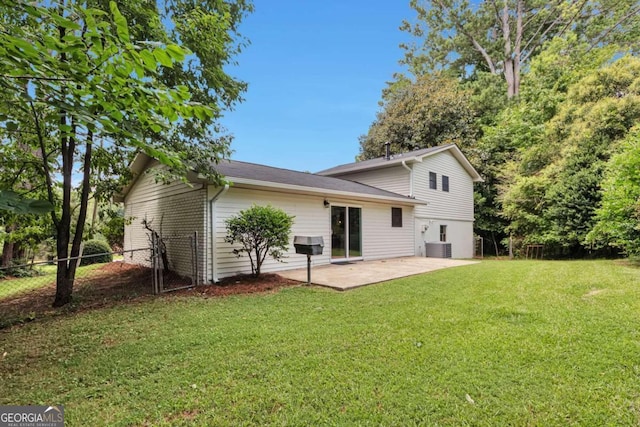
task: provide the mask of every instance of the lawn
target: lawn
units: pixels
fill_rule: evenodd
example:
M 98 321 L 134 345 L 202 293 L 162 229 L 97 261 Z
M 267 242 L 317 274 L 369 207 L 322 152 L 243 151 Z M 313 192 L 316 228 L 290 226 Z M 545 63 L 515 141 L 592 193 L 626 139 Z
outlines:
M 586 425 L 639 425 L 640 413 L 640 270 L 610 261 L 486 261 L 480 264 L 450 269 L 343 292 L 300 286 L 269 293 L 221 298 L 176 295 L 36 322 L 0 332 L 0 404 L 64 404 L 67 425 L 482 425 Z
M 16 278 L 8 278 L 0 279 L 0 300 L 5 298 L 14 296 L 23 292 L 43 287 L 55 282 L 56 278 L 56 265 L 47 265 L 34 267 L 40 274 L 32 277 Z M 104 264 L 93 264 L 88 266 L 78 267 L 76 274 L 77 279 L 85 277 Z

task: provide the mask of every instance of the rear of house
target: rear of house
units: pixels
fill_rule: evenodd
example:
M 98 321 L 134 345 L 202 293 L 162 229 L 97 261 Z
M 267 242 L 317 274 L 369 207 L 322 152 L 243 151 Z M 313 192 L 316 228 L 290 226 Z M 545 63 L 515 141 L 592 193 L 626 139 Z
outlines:
M 474 182 L 482 182 L 481 178 L 462 153 L 455 145 L 451 144 L 359 162 L 342 165 L 317 173 L 320 175 L 337 177 L 374 186 L 405 195 L 427 203 L 417 205 L 414 211 L 415 241 L 414 254 L 418 256 L 425 256 L 425 242 L 431 249 L 443 243 L 450 244 L 452 258 L 472 258 L 474 253 L 474 240 L 473 227 L 474 217 L 473 188 Z
M 413 255 L 415 243 L 415 207 L 421 203 L 403 195 L 351 181 L 236 161 L 223 162 L 216 168 L 233 183 L 220 187 L 208 184 L 194 175 L 190 176 L 191 185 L 176 182 L 168 185 L 156 183 L 152 170 L 160 167 L 157 162 L 140 154 L 131 166 L 136 178 L 123 192 L 122 199 L 125 203 L 125 215 L 132 220 L 125 228 L 125 250 L 149 244 L 149 231 L 141 221 L 145 219 L 164 236 L 187 235 L 197 230 L 199 283 L 214 282 L 225 277 L 250 273 L 250 264 L 246 257 L 239 258 L 232 253 L 235 246 L 225 242 L 226 220 L 253 205 L 272 205 L 295 217 L 289 248 L 282 263 L 267 258 L 262 268 L 263 273 L 306 266 L 306 256 L 294 253 L 293 240 L 294 235 L 322 236 L 325 243 L 324 253 L 311 258 L 316 265 L 355 260 L 369 260 Z M 167 246 L 170 265 L 181 273 L 189 268 L 185 251 L 177 247 Z M 149 254 L 140 253 L 132 262 L 149 265 Z

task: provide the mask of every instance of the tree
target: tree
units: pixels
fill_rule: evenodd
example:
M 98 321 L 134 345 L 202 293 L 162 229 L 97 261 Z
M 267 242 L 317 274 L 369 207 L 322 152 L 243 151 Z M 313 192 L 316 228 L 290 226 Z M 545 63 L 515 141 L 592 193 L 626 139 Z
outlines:
M 384 153 L 384 143 L 390 142 L 392 152 L 398 153 L 450 143 L 457 143 L 460 147 L 465 148 L 473 144 L 477 131 L 474 114 L 470 106 L 470 92 L 461 87 L 456 80 L 440 74 L 419 76 L 415 82 L 404 80 L 398 82 L 387 90 L 383 107 L 366 135 L 360 136 L 360 160 L 375 158 Z
M 38 3 L 0 0 L 3 30 L 0 34 L 0 85 L 3 101 L 0 113 L 0 129 L 3 140 L 12 140 L 11 135 L 32 135 L 26 141 L 31 162 L 39 165 L 40 182 L 46 190 L 48 201 L 59 208 L 50 215 L 55 225 L 58 262 L 55 307 L 71 301 L 76 263 L 67 259 L 78 256 L 84 228 L 91 188 L 104 188 L 103 197 L 117 187 L 117 174 L 133 151 L 139 150 L 159 160 L 171 176 L 184 176 L 190 168 L 199 167 L 200 172 L 214 179 L 218 178 L 212 166 L 219 157 L 228 151 L 228 138 L 212 138 L 210 125 L 223 106 L 238 98 L 239 91 L 219 90 L 220 105 L 200 103 L 193 97 L 187 85 L 181 84 L 180 76 L 197 74 L 198 65 L 180 67 L 188 52 L 171 41 L 170 37 L 133 42 L 127 21 L 114 2 L 109 2 L 109 13 L 71 0 Z M 235 22 L 225 14 L 217 21 L 197 7 L 192 12 L 208 22 L 207 33 L 221 32 L 206 43 L 216 43 L 220 64 L 226 61 L 225 47 L 231 43 L 229 31 L 235 31 Z M 80 178 L 77 226 L 72 227 L 72 193 L 76 178 Z M 200 70 L 225 80 L 222 65 L 214 69 Z M 175 25 L 188 27 L 192 33 L 199 19 Z M 189 85 L 203 84 L 203 80 L 195 77 L 188 80 Z M 184 2 L 167 2 L 168 7 L 184 6 Z M 202 85 L 199 94 L 216 92 Z M 94 171 L 99 168 L 103 174 L 99 181 Z M 62 189 L 61 198 L 55 194 L 59 184 Z M 154 29 L 159 31 L 157 13 Z
M 628 134 L 630 129 L 640 121 L 640 60 L 633 57 L 623 57 L 608 65 L 590 72 L 569 87 L 564 98 L 557 106 L 557 113 L 543 124 L 543 133 L 528 144 L 521 146 L 511 165 L 505 169 L 503 193 L 503 213 L 510 221 L 510 231 L 523 240 L 547 245 L 545 252 L 560 255 L 579 256 L 592 249 L 587 237 L 596 223 L 596 211 L 601 199 L 605 167 L 614 149 Z
M 503 75 L 507 86 L 507 96 L 511 98 L 519 95 L 522 71 L 530 59 L 538 53 L 545 42 L 573 30 L 592 47 L 615 42 L 631 49 L 638 49 L 638 37 L 640 30 L 640 5 L 634 0 L 555 0 L 550 2 L 537 0 L 497 0 L 475 3 L 464 0 L 411 0 L 411 5 L 418 15 L 415 25 L 405 21 L 401 28 L 417 38 L 422 42 L 402 46 L 406 52 L 404 61 L 415 75 L 419 75 L 435 70 L 449 70 L 460 76 L 467 76 L 469 72 L 484 71 Z
M 640 127 L 635 126 L 621 143 L 607 165 L 605 173 L 605 179 L 602 185 L 602 205 L 596 210 L 596 225 L 587 237 L 588 242 L 598 245 L 607 245 L 624 250 L 627 255 L 640 256 Z
M 240 257 L 245 253 L 249 256 L 253 276 L 258 277 L 261 272 L 261 267 L 267 255 L 278 261 L 281 261 L 288 247 L 291 229 L 294 217 L 281 210 L 268 205 L 262 206 L 254 205 L 246 210 L 240 211 L 238 215 L 226 220 L 227 234 L 224 240 L 231 244 L 238 242 L 243 247 L 234 249 L 233 253 Z

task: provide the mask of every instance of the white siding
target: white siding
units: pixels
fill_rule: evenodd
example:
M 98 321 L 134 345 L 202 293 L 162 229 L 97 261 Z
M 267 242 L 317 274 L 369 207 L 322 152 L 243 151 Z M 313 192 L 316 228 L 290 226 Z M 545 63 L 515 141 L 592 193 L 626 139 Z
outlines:
M 363 236 L 363 258 L 367 260 L 405 256 L 414 256 L 414 208 L 406 206 L 401 207 L 403 216 L 402 227 L 391 227 L 391 206 L 387 205 L 367 205 L 363 206 L 362 220 Z
M 239 274 L 251 274 L 250 262 L 247 256 L 238 257 L 231 252 L 235 247 L 223 241 L 226 235 L 225 220 L 236 215 L 242 210 L 249 208 L 254 204 L 261 205 L 269 204 L 283 210 L 289 214 L 295 216 L 291 236 L 289 248 L 282 263 L 267 257 L 262 266 L 261 272 L 270 272 L 287 269 L 306 267 L 306 256 L 296 254 L 293 245 L 293 235 L 304 235 L 323 236 L 325 247 L 323 254 L 312 257 L 312 264 L 319 264 L 328 263 L 330 259 L 330 241 L 329 210 L 323 207 L 323 197 L 279 193 L 268 191 L 251 190 L 231 187 L 222 197 L 215 202 L 215 260 L 218 279 Z
M 441 219 L 416 219 L 416 256 L 425 256 L 425 251 L 424 242 L 440 242 L 440 225 L 447 225 L 446 242 L 451 244 L 452 258 L 473 258 L 473 222 L 469 221 L 461 221 Z
M 239 274 L 247 274 L 251 272 L 249 259 L 245 256 L 239 258 L 232 253 L 234 247 L 223 240 L 226 234 L 225 220 L 254 204 L 263 205 L 269 204 L 280 209 L 295 217 L 291 235 L 291 241 L 283 264 L 267 258 L 262 267 L 262 272 L 267 272 L 306 267 L 306 256 L 296 254 L 293 245 L 293 236 L 298 235 L 322 236 L 325 244 L 323 255 L 312 256 L 312 266 L 331 263 L 331 209 L 324 207 L 324 197 L 245 189 L 231 187 L 228 191 L 215 202 L 215 260 L 218 279 Z M 372 203 L 351 203 L 347 200 L 330 198 L 332 205 L 358 206 L 362 208 L 363 254 L 364 259 L 388 258 L 402 256 L 413 255 L 414 236 L 413 207 L 403 206 L 403 228 L 391 228 L 391 205 Z M 208 277 L 212 277 L 210 263 Z M 215 195 L 216 190 L 210 192 Z
M 472 179 L 464 168 L 447 150 L 446 151 L 424 158 L 423 162 L 413 164 L 414 174 L 414 194 L 416 199 L 427 201 L 429 205 L 416 207 L 416 217 L 423 217 L 467 221 L 474 221 L 473 183 Z M 429 189 L 429 172 L 435 172 L 437 176 L 437 190 Z M 449 176 L 449 192 L 442 191 L 442 175 Z
M 381 169 L 352 173 L 339 176 L 340 178 L 358 182 L 406 196 L 410 194 L 410 174 L 405 168 L 400 165 Z
M 186 276 L 190 276 L 192 271 L 191 262 L 190 244 L 187 237 L 198 231 L 199 262 L 200 278 L 203 279 L 203 270 L 206 253 L 206 237 L 204 231 L 206 204 L 206 189 L 200 184 L 196 184 L 192 187 L 180 182 L 176 182 L 166 185 L 156 183 L 153 174 L 147 173 L 141 175 L 131 188 L 125 199 L 125 216 L 132 222 L 125 226 L 124 250 L 150 248 L 149 232 L 143 227 L 142 222 L 145 218 L 152 223 L 151 227 L 161 233 L 163 237 L 169 238 L 166 244 L 170 268 L 180 274 Z M 140 264 L 150 266 L 150 251 L 138 251 L 125 256 L 125 262 Z M 185 239 L 176 239 L 175 236 L 185 236 Z
M 450 152 L 446 151 L 424 158 L 423 162 L 414 164 L 414 193 L 417 199 L 427 201 L 429 205 L 416 207 L 416 255 L 424 255 L 424 242 L 440 242 L 440 225 L 447 225 L 447 242 L 452 243 L 452 258 L 473 258 L 473 225 L 474 215 L 473 192 L 473 181 L 467 172 Z M 429 189 L 429 172 L 437 173 L 437 190 Z M 442 190 L 442 175 L 449 176 L 449 193 Z
M 448 150 L 424 158 L 422 162 L 411 163 L 413 171 L 413 195 L 417 200 L 429 202 L 427 205 L 416 205 L 415 210 L 415 235 L 413 253 L 418 256 L 424 256 L 424 241 L 439 241 L 439 224 L 447 225 L 447 239 L 452 245 L 452 257 L 457 258 L 471 258 L 473 254 L 473 223 L 474 219 L 473 182 L 469 174 Z M 340 175 L 340 178 L 349 179 L 405 195 L 409 194 L 410 180 L 408 172 L 400 165 L 386 168 Z M 437 190 L 429 189 L 429 172 L 435 172 L 437 176 Z M 442 175 L 449 176 L 449 192 L 442 191 Z M 372 234 L 374 230 L 368 230 L 368 236 Z

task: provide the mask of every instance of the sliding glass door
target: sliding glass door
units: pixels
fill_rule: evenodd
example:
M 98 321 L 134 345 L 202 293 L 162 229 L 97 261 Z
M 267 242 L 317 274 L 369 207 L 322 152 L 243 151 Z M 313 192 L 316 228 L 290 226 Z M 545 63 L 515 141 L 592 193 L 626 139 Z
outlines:
M 345 259 L 362 257 L 361 213 L 361 208 L 356 207 L 336 206 L 331 206 L 331 217 L 332 237 L 331 241 L 332 259 Z

